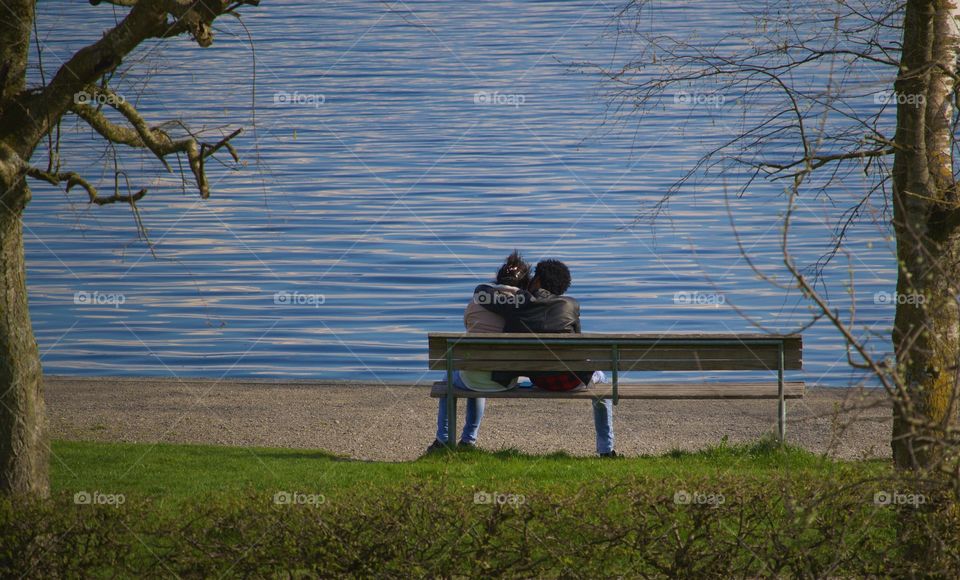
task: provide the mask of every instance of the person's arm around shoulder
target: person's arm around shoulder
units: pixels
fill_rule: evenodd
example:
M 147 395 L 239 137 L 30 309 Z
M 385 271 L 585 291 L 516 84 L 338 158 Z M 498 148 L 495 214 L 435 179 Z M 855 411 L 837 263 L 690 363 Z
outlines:
M 508 291 L 488 284 L 481 284 L 475 289 L 473 298 L 474 302 L 482 306 L 486 309 L 490 311 L 501 315 L 505 315 L 530 302 L 532 296 L 525 291 L 519 290 Z

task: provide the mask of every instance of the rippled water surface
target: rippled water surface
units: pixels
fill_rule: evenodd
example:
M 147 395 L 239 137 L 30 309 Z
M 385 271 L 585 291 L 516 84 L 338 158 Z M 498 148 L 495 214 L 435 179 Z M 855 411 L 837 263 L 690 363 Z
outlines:
M 182 38 L 149 45 L 126 61 L 130 71 L 113 84 L 154 123 L 183 117 L 195 128 L 247 127 L 235 143 L 245 165 L 238 170 L 211 164 L 212 196 L 206 201 L 147 156 L 119 151 L 132 186 L 151 189 L 139 207 L 155 253 L 139 238 L 129 206 L 88 207 L 79 194 L 36 185 L 26 221 L 30 301 L 46 372 L 58 374 L 328 378 L 379 381 L 425 381 L 426 332 L 462 329 L 462 310 L 474 285 L 491 277 L 503 257 L 516 246 L 532 260 L 553 256 L 569 262 L 575 280 L 570 292 L 581 300 L 585 332 L 753 331 L 731 303 L 770 329 L 790 331 L 810 316 L 804 302 L 756 278 L 736 248 L 720 184 L 703 184 L 678 196 L 656 228 L 632 226 L 637 213 L 690 168 L 710 141 L 732 129 L 725 117 L 670 101 L 641 121 L 604 123 L 605 100 L 596 77 L 570 62 L 605 62 L 636 48 L 609 33 L 616 5 L 599 2 L 409 2 L 390 12 L 382 2 L 269 2 L 244 12 L 243 23 L 223 18 L 213 48 L 202 50 Z M 894 287 L 894 261 L 885 229 L 865 224 L 852 231 L 853 259 L 837 261 L 825 276 L 834 286 L 856 271 L 857 319 L 875 332 L 878 349 L 889 335 L 894 307 L 875 303 L 874 294 Z M 80 2 L 40 2 L 39 34 L 47 77 L 78 47 L 94 40 L 114 21 L 113 8 Z M 784 206 L 778 187 L 758 183 L 747 196 L 729 201 L 744 243 L 758 265 L 780 275 L 780 216 Z M 695 29 L 708 43 L 749 20 L 736 3 L 714 1 L 706 12 L 679 1 L 664 5 L 656 24 L 677 29 Z M 792 250 L 810 264 L 827 248 L 838 209 L 825 200 L 805 200 L 795 217 Z M 819 324 L 806 331 L 806 379 L 841 386 L 850 380 L 841 343 L 828 327 Z M 111 189 L 109 151 L 71 119 L 63 124 L 63 155 L 68 165 Z M 724 304 L 684 304 L 677 292 L 722 293 Z M 834 197 L 841 202 L 863 184 L 849 183 Z M 82 30 L 57 31 L 76 18 L 86 23 Z

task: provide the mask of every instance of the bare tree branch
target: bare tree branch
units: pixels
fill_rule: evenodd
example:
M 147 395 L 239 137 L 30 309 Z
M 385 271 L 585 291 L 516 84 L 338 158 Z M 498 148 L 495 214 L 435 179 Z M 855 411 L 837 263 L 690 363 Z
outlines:
M 105 102 L 119 112 L 130 124 L 132 128 L 120 126 L 109 121 L 100 109 L 87 104 L 79 103 L 73 105 L 70 110 L 86 122 L 108 141 L 136 148 L 145 148 L 151 151 L 157 159 L 163 163 L 168 172 L 172 170 L 164 157 L 174 153 L 185 153 L 202 199 L 209 197 L 209 184 L 204 167 L 204 160 L 222 148 L 227 148 L 236 162 L 240 162 L 235 150 L 228 142 L 241 133 L 242 129 L 237 129 L 214 144 L 200 143 L 192 136 L 181 139 L 174 139 L 165 131 L 158 127 L 151 127 L 131 103 L 107 88 L 91 86 L 85 88 L 100 102 Z
M 144 188 L 133 194 L 123 195 L 116 193 L 109 197 L 101 197 L 96 188 L 80 175 L 74 172 L 49 173 L 34 167 L 30 167 L 25 171 L 28 176 L 45 181 L 55 186 L 59 186 L 62 181 L 66 181 L 65 191 L 69 192 L 74 186 L 79 186 L 86 190 L 90 202 L 99 205 L 105 205 L 120 202 L 133 204 L 143 198 L 148 191 Z
M 212 23 L 219 16 L 232 12 L 241 5 L 257 5 L 260 0 L 138 0 L 123 20 L 104 34 L 100 40 L 76 52 L 57 72 L 48 84 L 38 90 L 25 90 L 9 101 L 0 115 L 0 139 L 9 145 L 21 157 L 27 160 L 38 143 L 62 115 L 70 109 L 78 93 L 118 67 L 126 56 L 146 40 L 153 38 L 165 38 L 189 33 L 202 48 L 213 43 Z

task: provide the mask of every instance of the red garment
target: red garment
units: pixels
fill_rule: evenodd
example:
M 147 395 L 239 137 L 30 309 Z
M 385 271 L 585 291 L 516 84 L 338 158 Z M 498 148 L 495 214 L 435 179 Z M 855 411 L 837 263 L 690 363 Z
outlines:
M 573 373 L 558 373 L 560 374 L 540 375 L 531 377 L 531 382 L 537 387 L 544 390 L 553 391 L 567 391 L 575 389 L 583 384 L 581 380 Z

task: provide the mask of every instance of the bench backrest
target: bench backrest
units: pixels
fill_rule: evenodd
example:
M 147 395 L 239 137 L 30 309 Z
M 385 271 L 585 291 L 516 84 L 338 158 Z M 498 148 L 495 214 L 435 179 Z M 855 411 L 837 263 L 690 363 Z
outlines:
M 778 370 L 782 347 L 784 371 L 802 369 L 802 335 L 736 334 L 528 334 L 430 333 L 429 338 L 429 369 L 447 369 L 448 349 L 453 369 L 461 370 L 553 370 L 564 371 L 613 370 L 616 359 L 618 371 L 671 371 Z

